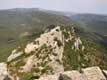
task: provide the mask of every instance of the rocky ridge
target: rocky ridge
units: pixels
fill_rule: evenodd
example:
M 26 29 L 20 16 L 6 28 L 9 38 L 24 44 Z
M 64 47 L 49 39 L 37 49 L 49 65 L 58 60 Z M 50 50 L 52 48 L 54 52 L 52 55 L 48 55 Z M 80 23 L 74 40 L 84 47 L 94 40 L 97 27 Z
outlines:
M 88 52 L 88 50 L 84 43 L 79 36 L 77 36 L 73 27 L 70 27 L 58 26 L 53 28 L 49 28 L 43 33 L 45 34 L 41 34 L 40 37 L 31 42 L 24 46 L 20 46 L 16 49 L 12 51 L 12 53 L 8 58 L 6 63 L 0 63 L 0 80 L 30 80 L 28 79 L 35 80 L 106 80 L 107 77 L 104 75 L 107 75 L 107 73 L 104 69 L 103 72 L 98 66 L 86 68 L 89 64 L 87 62 L 92 63 L 90 60 L 89 53 L 86 53 L 85 52 L 86 51 Z M 95 61 L 91 66 L 100 64 L 100 59 L 99 61 L 96 59 L 100 57 L 98 56 L 94 56 Z M 98 49 L 92 48 L 94 52 Z M 83 53 L 85 53 L 84 56 Z M 97 61 L 99 62 L 96 62 Z M 75 64 L 76 63 L 78 64 Z

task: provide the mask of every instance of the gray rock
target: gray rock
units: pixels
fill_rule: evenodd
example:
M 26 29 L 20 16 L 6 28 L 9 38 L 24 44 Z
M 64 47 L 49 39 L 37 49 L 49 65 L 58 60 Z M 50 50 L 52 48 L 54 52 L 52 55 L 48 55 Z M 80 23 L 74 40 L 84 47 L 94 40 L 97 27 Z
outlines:
M 71 78 L 64 74 L 60 74 L 59 79 L 57 80 L 71 80 Z

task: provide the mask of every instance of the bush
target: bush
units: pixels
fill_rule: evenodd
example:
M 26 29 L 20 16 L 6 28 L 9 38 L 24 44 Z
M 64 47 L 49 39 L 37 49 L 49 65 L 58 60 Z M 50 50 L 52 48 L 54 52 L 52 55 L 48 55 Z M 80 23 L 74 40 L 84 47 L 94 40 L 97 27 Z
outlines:
M 56 36 L 54 39 L 54 41 L 56 41 L 59 47 L 64 45 L 62 43 L 59 39 L 58 41 L 58 39 Z

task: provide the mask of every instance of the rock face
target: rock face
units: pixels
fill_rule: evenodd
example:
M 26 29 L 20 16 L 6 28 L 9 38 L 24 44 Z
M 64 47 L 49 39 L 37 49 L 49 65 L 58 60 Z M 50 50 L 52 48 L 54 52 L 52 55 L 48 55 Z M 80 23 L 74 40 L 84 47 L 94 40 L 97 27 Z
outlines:
M 32 42 L 27 44 L 24 48 L 20 47 L 17 49 L 11 52 L 13 53 L 8 57 L 7 63 L 8 61 L 8 69 L 12 76 L 14 76 L 14 79 L 18 78 L 15 76 L 17 76 L 21 77 L 17 74 L 21 74 L 29 72 L 30 73 L 33 75 L 34 74 L 40 75 L 44 74 L 59 73 L 64 71 L 64 68 L 62 63 L 64 62 L 62 62 L 64 47 L 64 39 L 60 26 L 58 26 L 56 27 L 55 28 L 50 30 L 51 31 L 45 32 L 46 33 L 40 35 L 40 37 L 36 39 Z M 16 73 L 13 72 L 18 72 Z M 53 65 L 54 63 L 54 67 Z
M 22 52 L 17 52 L 17 50 L 13 50 L 11 55 L 8 57 L 7 61 L 9 62 L 14 59 L 18 57 L 24 53 Z
M 93 67 L 89 68 L 83 69 L 84 75 L 88 77 L 86 78 L 89 80 L 106 80 L 106 79 L 101 70 L 99 67 Z
M 107 80 L 106 76 L 104 74 L 100 68 L 96 66 L 95 67 L 91 67 L 83 69 L 82 68 L 82 73 L 80 73 L 80 72 L 76 70 L 68 71 L 63 72 L 54 74 L 55 75 L 50 75 L 46 74 L 42 76 L 38 79 L 33 79 L 36 80 Z M 9 74 L 7 70 L 7 64 L 4 63 L 0 63 L 0 80 L 15 80 L 13 79 L 8 77 L 8 73 Z M 103 70 L 105 73 L 107 76 L 107 71 Z M 20 80 L 18 77 L 17 80 Z
M 7 75 L 8 75 L 7 68 L 7 64 L 5 63 L 0 63 L 0 80 L 4 80 Z
M 11 52 L 13 53 L 8 57 L 7 62 L 8 63 L 1 63 L 0 66 L 0 80 L 31 80 L 29 79 L 36 80 L 106 80 L 106 78 L 105 74 L 107 74 L 106 71 L 101 72 L 103 71 L 98 67 L 94 67 L 84 68 L 87 66 L 92 63 L 95 65 L 97 65 L 101 63 L 97 54 L 97 57 L 92 55 L 97 51 L 98 53 L 98 50 L 91 47 L 87 46 L 89 44 L 83 42 L 79 36 L 77 36 L 73 27 L 67 27 L 61 26 L 63 27 L 58 26 L 57 27 L 50 29 L 46 30 L 45 33 L 40 35 L 41 36 L 37 38 L 33 41 L 24 46 L 21 46 Z M 91 62 L 92 58 L 93 58 L 95 63 Z M 91 48 L 95 50 L 92 52 L 90 52 L 91 50 Z M 86 46 L 84 45 L 86 44 Z M 91 55 L 91 59 L 90 57 Z M 92 64 L 91 66 L 93 66 Z
M 103 74 L 100 68 L 98 67 L 91 67 L 83 69 L 83 72 L 81 73 L 75 70 L 76 71 L 68 71 L 55 75 L 48 75 L 44 76 L 37 80 L 107 80 L 105 76 Z

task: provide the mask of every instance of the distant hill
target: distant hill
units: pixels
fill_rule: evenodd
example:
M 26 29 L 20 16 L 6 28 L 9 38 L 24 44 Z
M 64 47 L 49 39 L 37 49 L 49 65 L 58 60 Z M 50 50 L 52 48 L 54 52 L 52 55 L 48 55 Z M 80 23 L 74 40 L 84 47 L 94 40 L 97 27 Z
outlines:
M 78 14 L 71 16 L 72 20 L 73 20 L 80 24 L 86 28 L 94 32 L 96 32 L 103 35 L 107 36 L 107 16 L 106 15 L 102 15 L 90 14 Z

